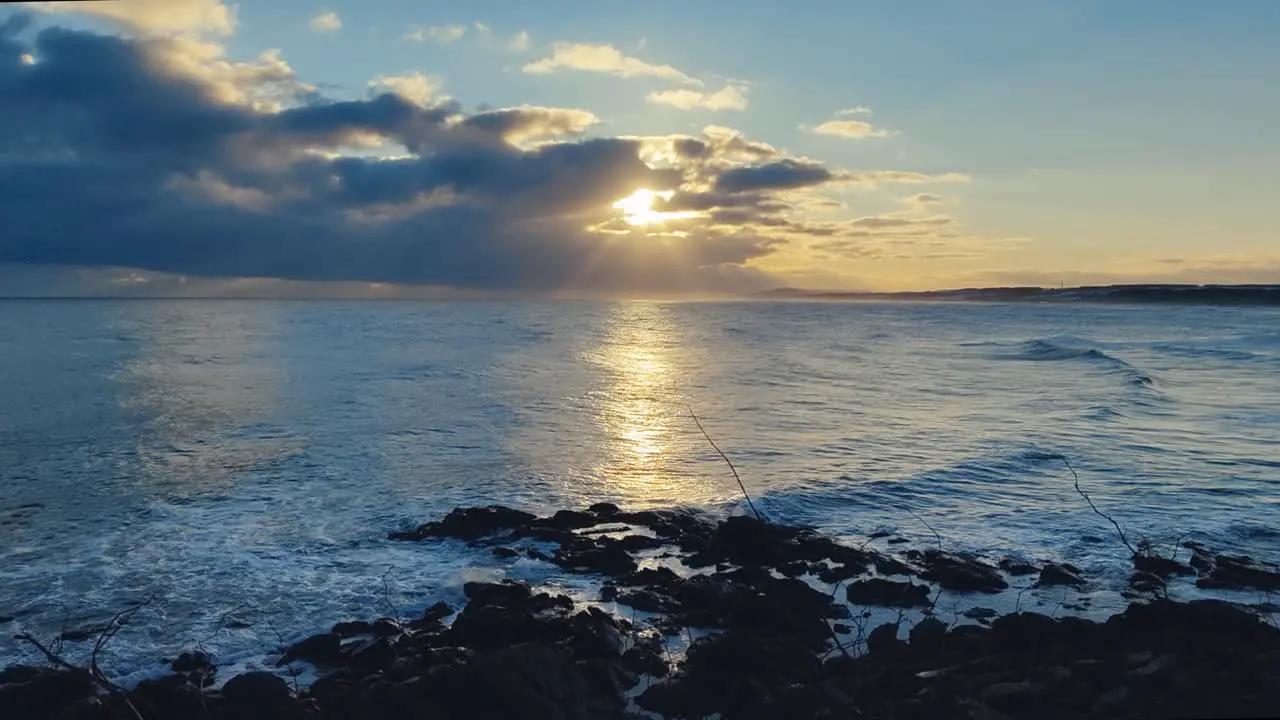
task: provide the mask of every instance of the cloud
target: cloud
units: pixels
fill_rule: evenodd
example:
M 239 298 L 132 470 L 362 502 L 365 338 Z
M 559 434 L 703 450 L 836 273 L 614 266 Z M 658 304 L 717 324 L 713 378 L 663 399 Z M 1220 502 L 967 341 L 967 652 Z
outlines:
M 312 30 L 319 33 L 330 33 L 338 31 L 342 28 L 342 22 L 337 13 L 331 11 L 319 13 L 310 19 L 309 25 Z
M 907 203 L 917 206 L 923 206 L 941 203 L 944 199 L 943 197 L 935 194 L 927 193 L 918 193 L 906 198 Z
M 837 176 L 820 163 L 795 159 L 783 159 L 767 164 L 735 168 L 720 174 L 716 180 L 715 189 L 722 192 L 737 193 L 750 191 L 794 189 L 819 185 L 835 180 Z
M 525 65 L 521 71 L 531 74 L 548 74 L 563 70 L 573 70 L 608 74 L 623 78 L 654 77 L 697 85 L 702 83 L 669 65 L 655 65 L 633 57 L 627 56 L 611 45 L 599 44 L 558 42 L 553 45 L 552 55 Z
M 436 98 L 440 85 L 438 81 L 415 71 L 400 75 L 379 76 L 370 81 L 369 85 L 376 93 L 391 92 L 424 107 L 428 106 Z
M 587 110 L 525 106 L 470 113 L 433 95 L 431 81 L 414 74 L 379 78 L 369 99 L 331 101 L 299 81 L 277 52 L 250 62 L 229 62 L 218 47 L 179 38 L 134 38 L 48 27 L 29 44 L 16 33 L 0 32 L 0 181 L 0 263 L 65 268 L 120 268 L 199 280 L 270 278 L 283 281 L 400 284 L 508 292 L 698 292 L 758 289 L 774 282 L 752 264 L 786 242 L 761 223 L 732 225 L 691 218 L 688 225 L 631 228 L 626 236 L 590 231 L 619 216 L 612 204 L 640 188 L 692 196 L 733 170 L 734 157 L 761 160 L 778 152 L 726 128 L 708 128 L 700 138 L 645 139 L 577 136 L 597 121 Z M 770 188 L 792 186 L 797 182 L 765 163 L 751 177 L 728 181 L 742 193 L 721 199 L 765 217 L 787 209 Z M 346 154 L 343 149 L 373 142 L 404 149 L 396 158 Z M 644 155 L 665 142 L 671 162 L 650 164 Z M 38 60 L 29 66 L 15 60 L 26 53 Z
M 707 93 L 685 89 L 652 92 L 646 97 L 649 103 L 668 105 L 682 110 L 703 109 L 717 111 L 725 110 L 740 111 L 747 109 L 746 87 L 741 86 L 727 85 L 720 90 L 713 93 Z
M 164 34 L 187 33 L 208 33 L 228 35 L 234 31 L 236 23 L 235 9 L 221 0 L 125 0 L 121 2 L 41 2 L 27 3 L 26 7 L 40 12 L 55 13 L 74 13 L 98 16 L 124 25 L 139 32 Z
M 513 35 L 507 43 L 507 49 L 513 52 L 525 52 L 530 48 L 531 42 L 530 34 L 526 31 L 521 30 Z
M 866 114 L 872 114 L 873 111 L 869 108 L 864 106 L 858 106 L 840 110 L 836 112 L 836 116 L 846 116 Z
M 461 39 L 466 35 L 467 27 L 462 25 L 450 25 L 446 26 L 417 26 L 404 36 L 403 39 L 418 42 L 432 41 L 444 45 L 449 45 Z M 485 27 L 487 32 L 487 27 L 477 23 L 477 27 Z
M 894 133 L 882 128 L 878 128 L 867 122 L 852 120 L 830 120 L 822 123 L 810 129 L 813 134 L 841 137 L 852 139 L 881 138 L 891 137 Z

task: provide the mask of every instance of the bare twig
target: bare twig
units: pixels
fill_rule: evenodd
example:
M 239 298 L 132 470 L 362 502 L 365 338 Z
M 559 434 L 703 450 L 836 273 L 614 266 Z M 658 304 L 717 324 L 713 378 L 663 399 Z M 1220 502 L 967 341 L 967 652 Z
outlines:
M 729 458 L 718 446 L 707 432 L 694 412 L 691 406 L 687 406 L 691 416 L 700 431 L 707 440 L 729 467 L 743 494 L 751 510 L 757 519 L 763 521 L 762 517 L 756 508 L 741 479 L 738 472 Z
M 62 658 L 56 653 L 45 646 L 38 640 L 28 633 L 21 633 L 13 637 L 17 640 L 29 643 L 37 649 L 46 659 L 51 665 L 63 668 L 63 669 L 78 672 L 84 670 L 73 665 Z
M 1124 531 L 1115 519 L 1100 510 L 1094 503 L 1086 492 L 1081 489 L 1078 475 L 1068 460 L 1064 455 L 1059 455 L 1060 458 L 1072 474 L 1074 478 L 1074 487 L 1077 492 L 1088 504 L 1095 513 L 1107 520 L 1114 526 L 1122 543 L 1124 544 L 1131 554 L 1135 556 L 1139 554 L 1130 543 Z
M 276 627 L 269 616 L 266 621 L 268 626 L 276 636 L 278 643 L 279 652 L 283 655 L 287 652 L 288 647 L 284 640 L 282 635 Z M 286 664 L 287 670 L 294 688 L 295 693 L 300 692 L 297 680 L 298 672 L 292 662 Z
M 244 609 L 252 607 L 252 604 L 246 602 L 241 604 L 222 614 L 219 619 L 212 633 L 208 636 L 197 642 L 195 646 L 197 650 L 204 651 L 205 644 L 213 640 L 225 629 L 226 623 L 230 617 Z
M 1170 556 L 1170 560 L 1175 560 L 1177 556 L 1179 548 L 1183 540 L 1193 532 L 1189 530 L 1185 532 L 1174 542 L 1172 551 Z
M 387 577 L 395 567 L 389 566 L 381 577 L 383 592 L 383 602 L 391 613 L 390 618 L 399 621 L 399 608 L 392 603 L 390 595 L 390 588 Z
M 927 527 L 931 531 L 935 538 L 939 553 L 943 552 L 943 545 L 941 536 L 925 519 L 909 508 L 902 508 Z
M 71 672 L 83 672 L 88 674 L 91 680 L 101 686 L 111 694 L 119 697 L 134 715 L 135 720 L 144 720 L 143 716 L 133 704 L 124 690 L 114 683 L 107 679 L 94 664 L 89 671 L 73 665 L 45 646 L 28 633 L 22 633 L 15 636 L 15 639 L 29 643 L 42 653 L 50 664 Z

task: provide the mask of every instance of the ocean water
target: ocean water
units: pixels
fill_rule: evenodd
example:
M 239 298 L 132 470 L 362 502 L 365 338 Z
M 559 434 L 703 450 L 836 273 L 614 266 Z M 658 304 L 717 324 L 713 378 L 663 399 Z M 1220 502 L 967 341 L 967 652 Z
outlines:
M 386 532 L 438 517 L 457 505 L 501 503 L 541 512 L 609 500 L 629 508 L 684 506 L 721 514 L 743 510 L 737 484 L 688 416 L 691 407 L 738 468 L 757 505 L 774 520 L 810 524 L 858 541 L 882 527 L 922 544 L 935 542 L 926 520 L 951 548 L 1071 561 L 1087 569 L 1099 598 L 1122 587 L 1127 567 L 1113 530 L 1078 497 L 1062 457 L 1069 458 L 1086 490 L 1131 533 L 1171 546 L 1182 534 L 1219 548 L 1280 560 L 1280 310 L 1272 308 L 860 303 L 481 303 L 257 301 L 0 301 L 0 617 L 0 666 L 32 657 L 11 635 L 25 630 L 43 638 L 105 620 L 132 601 L 150 602 L 102 658 L 107 670 L 124 679 L 154 672 L 161 657 L 201 644 L 225 661 L 253 665 L 278 643 L 350 618 L 405 613 L 439 599 L 458 600 L 464 579 L 514 575 L 586 596 L 590 584 L 529 561 L 508 564 L 460 544 L 409 544 L 386 541 Z M 72 657 L 88 648 L 67 642 Z

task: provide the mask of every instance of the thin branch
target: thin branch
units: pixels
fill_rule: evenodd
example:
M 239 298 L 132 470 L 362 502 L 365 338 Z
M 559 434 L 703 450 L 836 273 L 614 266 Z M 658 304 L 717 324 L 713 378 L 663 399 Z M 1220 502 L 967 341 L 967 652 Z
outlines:
M 17 640 L 29 643 L 42 653 L 50 664 L 61 667 L 69 671 L 82 672 L 83 670 L 71 664 L 46 647 L 34 637 L 28 633 L 21 633 L 13 637 Z
M 939 553 L 943 553 L 943 545 L 941 536 L 925 519 L 910 509 L 904 507 L 903 509 L 927 527 L 931 531 L 935 538 L 938 548 Z
M 743 494 L 751 510 L 757 519 L 763 521 L 762 517 L 756 508 L 741 479 L 738 472 L 729 458 L 718 446 L 705 429 L 699 419 L 694 412 L 691 406 L 687 406 L 690 414 L 695 423 L 702 434 L 729 467 Z
M 1114 526 L 1122 543 L 1124 544 L 1131 554 L 1135 556 L 1139 554 L 1129 542 L 1125 533 L 1115 519 L 1100 510 L 1093 502 L 1088 494 L 1080 488 L 1078 475 L 1064 454 L 1059 456 L 1074 478 L 1074 487 L 1077 492 L 1088 504 L 1095 513 L 1107 520 Z

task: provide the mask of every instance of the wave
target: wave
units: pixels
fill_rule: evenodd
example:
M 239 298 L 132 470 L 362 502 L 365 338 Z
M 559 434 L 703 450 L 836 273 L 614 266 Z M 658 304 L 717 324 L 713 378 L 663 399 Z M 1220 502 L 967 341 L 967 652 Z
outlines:
M 1050 362 L 1079 360 L 1092 363 L 1125 374 L 1133 385 L 1154 387 L 1156 383 L 1155 378 L 1131 363 L 1103 350 L 1098 343 L 1093 343 L 1083 339 L 1067 336 L 1059 336 L 1050 338 L 1034 339 L 1019 343 L 1013 353 L 997 353 L 995 359 L 1038 362 Z

